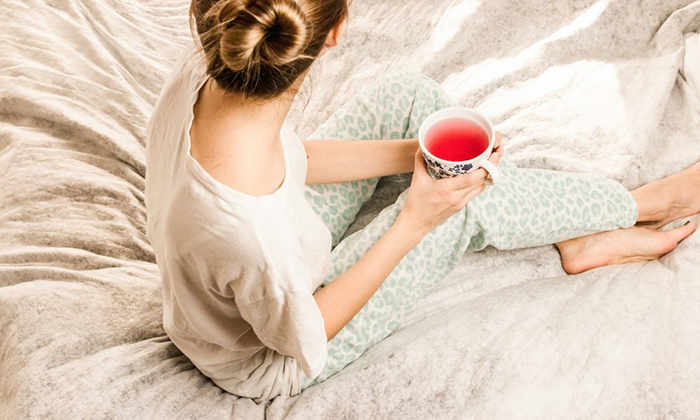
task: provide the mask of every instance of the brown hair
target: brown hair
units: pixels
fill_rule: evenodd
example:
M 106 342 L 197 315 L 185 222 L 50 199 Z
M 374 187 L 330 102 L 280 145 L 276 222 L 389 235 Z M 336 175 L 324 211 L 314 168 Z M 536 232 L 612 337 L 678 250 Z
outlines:
M 328 34 L 348 13 L 347 0 L 193 0 L 190 9 L 190 23 L 195 26 L 205 54 L 208 72 L 220 87 L 228 91 L 243 94 L 245 98 L 272 99 L 287 91 L 297 78 L 306 71 L 317 57 L 323 47 Z

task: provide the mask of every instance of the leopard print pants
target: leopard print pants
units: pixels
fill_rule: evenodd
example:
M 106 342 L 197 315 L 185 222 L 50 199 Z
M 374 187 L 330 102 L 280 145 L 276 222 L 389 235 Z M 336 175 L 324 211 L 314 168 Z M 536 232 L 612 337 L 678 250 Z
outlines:
M 547 170 L 516 168 L 504 156 L 499 166 L 505 182 L 487 186 L 486 190 L 469 202 L 467 206 L 430 231 L 396 266 L 378 290 L 359 312 L 328 344 L 328 358 L 322 373 L 312 381 L 302 376 L 302 389 L 324 381 L 361 356 L 366 349 L 388 336 L 403 320 L 417 301 L 454 269 L 465 253 L 482 250 L 488 245 L 504 250 L 545 245 L 597 232 L 629 227 L 635 224 L 638 214 L 637 205 L 629 191 L 616 181 L 596 176 Z M 357 96 L 342 106 L 311 135 L 308 139 L 393 139 L 416 138 L 421 121 L 431 113 L 442 108 L 455 105 L 435 81 L 419 73 L 403 71 L 389 74 L 362 89 Z M 330 269 L 325 284 L 329 283 L 356 263 L 393 224 L 406 200 L 408 189 L 402 192 L 394 204 L 385 208 L 365 227 L 339 242 L 363 204 L 373 194 L 379 178 L 329 184 L 306 185 L 305 195 L 308 201 L 330 230 L 333 240 Z

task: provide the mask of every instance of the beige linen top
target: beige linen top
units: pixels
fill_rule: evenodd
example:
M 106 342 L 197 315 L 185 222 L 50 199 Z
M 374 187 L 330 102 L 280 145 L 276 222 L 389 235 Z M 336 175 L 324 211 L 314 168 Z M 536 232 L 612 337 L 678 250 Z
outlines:
M 147 164 L 146 181 L 147 236 L 154 249 L 163 284 L 162 292 L 164 329 L 173 342 L 203 374 L 229 393 L 262 401 L 278 395 L 294 395 L 300 392 L 302 373 L 311 380 L 321 372 L 327 357 L 327 343 L 323 317 L 312 295 L 325 279 L 330 264 L 331 234 L 304 197 L 307 163 L 304 145 L 286 121 L 281 132 L 285 163 L 285 180 L 275 192 L 261 196 L 251 196 L 233 189 L 211 177 L 191 155 L 189 132 L 193 119 L 193 107 L 200 89 L 208 78 L 202 54 L 194 42 L 177 61 L 161 92 L 147 129 L 146 160 Z

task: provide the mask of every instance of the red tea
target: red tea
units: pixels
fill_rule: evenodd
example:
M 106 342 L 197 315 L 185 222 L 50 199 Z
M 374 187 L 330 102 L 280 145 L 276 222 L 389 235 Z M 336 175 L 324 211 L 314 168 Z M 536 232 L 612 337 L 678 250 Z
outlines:
M 430 153 L 438 158 L 449 161 L 462 161 L 472 159 L 480 155 L 488 148 L 489 140 L 487 132 L 478 124 L 472 121 L 462 118 L 449 118 L 436 123 L 428 130 L 425 140 L 425 146 Z

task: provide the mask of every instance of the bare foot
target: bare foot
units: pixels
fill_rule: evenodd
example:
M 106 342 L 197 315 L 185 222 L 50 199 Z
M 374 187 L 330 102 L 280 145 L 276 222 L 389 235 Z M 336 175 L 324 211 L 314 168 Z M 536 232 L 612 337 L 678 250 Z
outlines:
M 636 227 L 602 232 L 561 242 L 556 244 L 561 254 L 563 269 L 570 274 L 577 274 L 595 268 L 607 265 L 639 261 L 654 260 L 674 249 L 679 242 L 695 231 L 695 224 L 691 222 L 683 226 L 674 229 L 662 231 Z
M 656 229 L 674 220 L 700 212 L 700 161 L 684 170 L 660 180 L 654 181 L 639 188 L 632 192 L 639 207 L 639 225 L 649 228 Z

